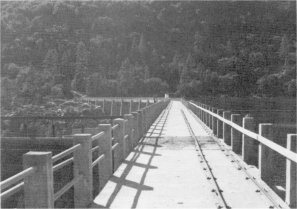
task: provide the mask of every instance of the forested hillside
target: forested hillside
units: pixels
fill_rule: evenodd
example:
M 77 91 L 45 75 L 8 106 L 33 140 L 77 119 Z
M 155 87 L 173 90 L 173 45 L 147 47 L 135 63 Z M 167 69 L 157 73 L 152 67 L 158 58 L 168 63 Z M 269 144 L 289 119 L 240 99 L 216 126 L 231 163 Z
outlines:
M 1 91 L 2 107 L 9 108 L 18 104 L 41 104 L 53 98 L 73 98 L 73 90 L 91 96 L 161 96 L 166 92 L 192 97 L 200 95 L 259 96 L 296 96 L 296 2 L 254 2 L 250 1 L 244 2 L 215 2 L 211 1 L 199 2 L 156 1 L 146 2 L 117 2 L 97 1 L 89 2 L 67 1 L 23 1 L 5 2 L 1 1 Z

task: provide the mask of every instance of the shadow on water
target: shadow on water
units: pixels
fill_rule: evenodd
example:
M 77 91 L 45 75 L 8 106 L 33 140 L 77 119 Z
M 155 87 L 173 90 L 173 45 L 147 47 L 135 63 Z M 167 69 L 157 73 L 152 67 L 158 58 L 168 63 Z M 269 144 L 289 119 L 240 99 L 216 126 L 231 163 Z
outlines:
M 155 123 L 151 126 L 149 130 L 146 134 L 140 141 L 133 151 L 132 150 L 133 155 L 130 160 L 126 160 L 123 162 L 126 166 L 122 173 L 120 177 L 113 175 L 109 180 L 117 184 L 116 186 L 110 195 L 105 205 L 100 205 L 96 203 L 96 198 L 93 204 L 92 208 L 109 208 L 115 200 L 120 191 L 123 186 L 126 186 L 137 190 L 132 203 L 131 208 L 135 208 L 137 206 L 138 202 L 140 196 L 142 191 L 154 190 L 154 188 L 150 186 L 143 184 L 150 169 L 158 169 L 158 167 L 151 165 L 152 161 L 155 156 L 162 156 L 156 153 L 156 149 L 163 146 L 158 145 L 159 139 L 163 137 L 164 127 L 165 126 L 168 114 L 166 110 L 165 110 Z M 134 167 L 140 167 L 146 169 L 142 175 L 139 183 L 126 179 L 128 175 Z M 136 162 L 141 155 L 150 155 L 148 162 L 144 164 Z M 153 147 L 152 152 L 144 151 L 144 148 L 148 146 Z

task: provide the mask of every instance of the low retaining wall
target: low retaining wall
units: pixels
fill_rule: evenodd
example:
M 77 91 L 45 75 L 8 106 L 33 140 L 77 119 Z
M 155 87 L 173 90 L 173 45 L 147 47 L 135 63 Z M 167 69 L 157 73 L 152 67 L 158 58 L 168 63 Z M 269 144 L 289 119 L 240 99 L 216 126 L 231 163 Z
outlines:
M 1 181 L 2 191 L 1 195 L 2 201 L 2 205 L 8 207 L 17 207 L 17 205 L 10 205 L 9 197 L 14 203 L 18 197 L 19 206 L 25 206 L 26 208 L 57 207 L 86 207 L 92 202 L 93 198 L 104 186 L 112 174 L 119 166 L 146 132 L 154 121 L 169 103 L 169 100 L 163 100 L 156 103 L 152 104 L 140 109 L 142 103 L 138 102 L 133 102 L 136 110 L 130 114 L 125 114 L 124 118 L 114 119 L 111 124 L 100 124 L 95 128 L 85 128 L 83 134 L 78 132 L 82 129 L 73 130 L 76 134 L 59 138 L 38 138 L 34 139 L 26 138 L 1 138 L 2 160 L 3 160 L 2 169 L 7 170 L 10 166 L 11 170 L 2 177 L 7 180 Z M 23 192 L 23 196 L 16 197 L 16 195 Z M 15 175 L 7 179 L 7 176 Z M 21 172 L 16 174 L 16 170 Z M 20 162 L 23 162 L 23 168 Z

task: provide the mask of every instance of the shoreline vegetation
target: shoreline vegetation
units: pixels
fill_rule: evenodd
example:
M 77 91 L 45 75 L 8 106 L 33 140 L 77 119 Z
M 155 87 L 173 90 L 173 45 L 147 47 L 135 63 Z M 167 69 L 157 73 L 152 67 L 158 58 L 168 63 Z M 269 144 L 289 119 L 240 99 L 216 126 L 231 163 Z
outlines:
M 1 1 L 1 110 L 4 115 L 18 111 L 25 113 L 28 106 L 42 108 L 59 99 L 67 101 L 85 95 L 92 97 L 102 97 L 106 96 L 131 97 L 163 97 L 165 93 L 171 92 L 176 97 L 196 98 L 200 96 L 257 98 L 272 97 L 296 98 L 296 1 L 272 2 L 162 2 L 158 1 L 144 2 L 114 2 L 98 1 L 90 2 L 68 1 L 32 1 Z

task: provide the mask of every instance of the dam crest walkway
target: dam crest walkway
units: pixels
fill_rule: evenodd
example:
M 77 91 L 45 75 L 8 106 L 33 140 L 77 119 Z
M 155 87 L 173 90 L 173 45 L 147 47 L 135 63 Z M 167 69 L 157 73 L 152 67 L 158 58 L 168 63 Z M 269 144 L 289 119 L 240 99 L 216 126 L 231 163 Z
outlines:
M 241 157 L 232 152 L 232 149 L 212 134 L 208 128 L 201 122 L 199 118 L 195 115 L 179 101 L 171 101 L 168 106 L 151 126 L 147 133 L 141 139 L 137 145 L 113 174 L 99 194 L 95 197 L 91 206 L 93 208 L 252 208 L 270 208 L 279 207 L 284 208 L 288 207 L 261 179 L 257 168 L 246 164 L 242 161 Z

